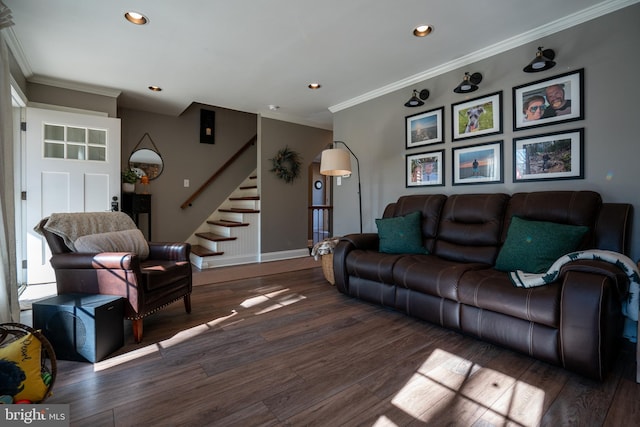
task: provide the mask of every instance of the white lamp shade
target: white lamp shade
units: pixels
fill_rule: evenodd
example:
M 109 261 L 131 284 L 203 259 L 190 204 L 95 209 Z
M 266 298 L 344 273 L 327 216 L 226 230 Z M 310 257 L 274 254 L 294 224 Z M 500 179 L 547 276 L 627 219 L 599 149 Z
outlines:
M 321 157 L 320 172 L 321 175 L 338 176 L 349 175 L 352 173 L 351 168 L 351 161 L 349 152 L 345 150 L 337 148 L 323 150 Z

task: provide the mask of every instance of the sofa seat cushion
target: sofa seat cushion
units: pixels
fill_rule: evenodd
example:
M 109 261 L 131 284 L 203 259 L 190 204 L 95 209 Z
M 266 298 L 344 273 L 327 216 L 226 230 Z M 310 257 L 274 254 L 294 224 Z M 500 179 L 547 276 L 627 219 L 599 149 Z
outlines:
M 190 263 L 186 261 L 160 260 L 149 260 L 141 263 L 141 269 L 144 280 L 145 290 L 152 291 L 167 286 L 189 277 L 191 269 Z
M 398 260 L 393 270 L 393 279 L 397 286 L 402 287 L 426 294 L 445 298 L 458 301 L 458 283 L 462 275 L 469 270 L 490 268 L 487 264 L 473 263 L 462 263 L 455 261 L 451 261 L 431 255 L 407 255 Z
M 527 289 L 514 287 L 506 273 L 490 269 L 486 270 L 468 271 L 460 278 L 458 289 L 459 302 L 464 304 L 505 314 L 525 320 L 546 325 L 555 328 L 559 327 L 560 295 L 561 285 L 557 283 Z
M 393 279 L 393 270 L 395 263 L 405 255 L 398 254 L 389 254 L 366 250 L 352 250 L 346 260 L 346 270 L 349 275 L 368 280 L 380 282 L 387 284 L 394 284 Z

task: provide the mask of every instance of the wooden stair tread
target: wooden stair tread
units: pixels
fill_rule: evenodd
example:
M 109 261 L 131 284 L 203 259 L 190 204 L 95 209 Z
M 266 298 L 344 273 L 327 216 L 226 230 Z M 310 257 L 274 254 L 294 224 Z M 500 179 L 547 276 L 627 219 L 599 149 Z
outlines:
M 227 200 L 233 201 L 252 200 L 260 200 L 260 197 L 258 196 L 245 196 L 243 197 L 228 197 L 230 198 Z
M 243 186 L 239 187 L 240 190 L 244 190 L 257 189 L 257 185 L 253 185 L 251 186 Z
M 226 220 L 208 220 L 207 222 L 208 224 L 221 226 L 228 227 L 241 227 L 248 226 L 251 224 L 241 222 Z
M 230 237 L 224 236 L 209 232 L 204 232 L 194 234 L 198 237 L 206 239 L 212 241 L 228 241 L 235 240 L 238 238 L 236 237 Z
M 215 256 L 223 255 L 225 253 L 223 252 L 217 251 L 213 251 L 203 246 L 199 245 L 192 245 L 191 248 L 191 252 L 195 255 L 200 257 Z
M 257 213 L 261 212 L 259 210 L 251 209 L 232 208 L 230 209 L 221 209 L 217 210 L 220 212 L 233 213 Z

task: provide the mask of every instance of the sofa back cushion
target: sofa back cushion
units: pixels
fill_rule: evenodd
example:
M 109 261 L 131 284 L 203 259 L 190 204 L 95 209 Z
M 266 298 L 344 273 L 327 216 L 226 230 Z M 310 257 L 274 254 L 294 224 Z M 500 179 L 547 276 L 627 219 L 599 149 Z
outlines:
M 433 253 L 445 259 L 461 262 L 475 262 L 493 265 L 501 243 L 502 228 L 505 211 L 510 197 L 506 194 L 497 193 L 495 194 L 465 194 L 449 196 L 444 205 L 441 217 L 438 237 L 435 243 Z
M 584 239 L 576 250 L 590 249 L 595 247 L 595 238 L 594 229 L 602 204 L 601 196 L 597 193 L 592 191 L 543 191 L 541 192 L 517 193 L 512 195 L 507 208 L 504 225 L 502 232 L 501 243 L 505 242 L 512 217 L 516 216 L 526 220 L 541 221 L 572 225 L 585 226 L 589 227 L 589 231 L 585 234 Z
M 434 240 L 438 232 L 438 227 L 443 207 L 447 198 L 444 194 L 434 194 L 432 195 L 409 195 L 400 197 L 397 202 L 388 205 L 384 212 L 383 218 L 400 217 L 417 211 L 421 212 L 421 230 L 424 248 L 431 253 L 433 249 Z

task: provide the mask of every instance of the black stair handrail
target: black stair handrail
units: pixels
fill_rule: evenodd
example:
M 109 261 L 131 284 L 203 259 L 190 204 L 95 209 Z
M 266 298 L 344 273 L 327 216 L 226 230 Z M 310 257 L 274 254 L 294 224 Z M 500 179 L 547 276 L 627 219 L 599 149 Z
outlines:
M 239 158 L 242 153 L 257 142 L 257 135 L 255 135 L 246 143 L 215 172 L 213 174 L 210 178 L 193 193 L 185 202 L 181 204 L 181 210 L 193 205 L 192 203 L 218 176 Z

